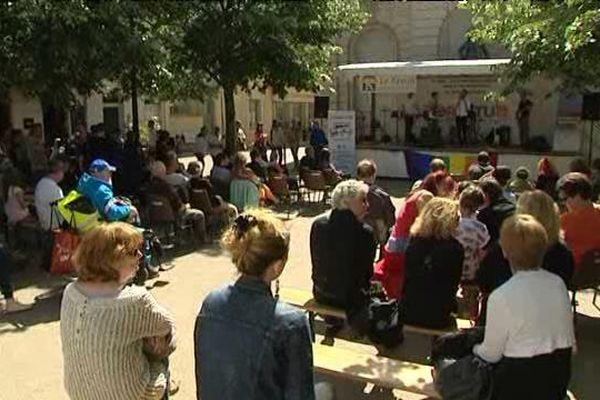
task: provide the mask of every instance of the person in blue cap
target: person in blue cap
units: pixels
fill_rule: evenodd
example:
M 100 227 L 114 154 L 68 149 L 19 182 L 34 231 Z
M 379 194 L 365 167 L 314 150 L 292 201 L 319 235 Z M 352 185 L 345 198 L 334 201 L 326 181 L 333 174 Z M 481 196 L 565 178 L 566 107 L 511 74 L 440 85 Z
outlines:
M 102 159 L 96 159 L 90 164 L 89 173 L 84 173 L 79 180 L 77 190 L 89 199 L 102 217 L 108 221 L 115 221 L 132 220 L 138 215 L 136 209 L 128 202 L 120 198 L 114 196 L 112 184 L 112 173 L 117 169 Z

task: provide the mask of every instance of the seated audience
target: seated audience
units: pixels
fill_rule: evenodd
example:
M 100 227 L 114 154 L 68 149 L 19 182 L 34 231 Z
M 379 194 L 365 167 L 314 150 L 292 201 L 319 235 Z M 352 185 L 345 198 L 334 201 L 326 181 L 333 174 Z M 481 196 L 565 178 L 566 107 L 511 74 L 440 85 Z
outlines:
M 543 263 L 541 267 L 560 276 L 564 280 L 565 286 L 569 285 L 574 269 L 574 260 L 572 252 L 563 242 L 560 237 L 560 219 L 558 207 L 551 197 L 541 190 L 536 190 L 523 193 L 519 198 L 516 210 L 517 214 L 528 214 L 532 216 L 545 228 L 548 240 L 548 249 L 544 257 Z
M 248 168 L 259 178 L 264 182 L 267 178 L 267 168 L 268 164 L 262 159 L 260 151 L 257 149 L 253 149 L 250 153 L 251 162 L 246 165 L 247 169 Z
M 518 214 L 504 222 L 500 235 L 501 246 L 509 261 L 514 276 L 489 296 L 484 342 L 474 347 L 473 352 L 487 362 L 495 363 L 493 393 L 494 398 L 500 400 L 529 399 L 564 399 L 571 372 L 571 349 L 574 344 L 573 319 L 568 293 L 564 284 L 558 276 L 540 268 L 548 247 L 545 228 L 530 215 Z
M 342 180 L 343 173 L 335 168 L 335 167 L 331 162 L 330 157 L 331 159 L 331 153 L 327 148 L 323 148 L 319 154 L 319 158 L 317 162 L 317 169 L 324 172 L 328 171 L 332 172 L 335 176 L 337 181 Z
M 204 243 L 207 239 L 206 220 L 204 213 L 200 210 L 188 207 L 181 199 L 174 187 L 168 183 L 166 179 L 167 175 L 165 165 L 160 161 L 156 161 L 150 165 L 151 179 L 147 189 L 148 195 L 153 195 L 165 198 L 169 203 L 174 213 L 179 219 L 183 223 L 191 221 L 193 224 L 196 236 L 200 243 Z
M 391 234 L 383 250 L 383 258 L 374 265 L 374 278 L 381 282 L 389 297 L 399 299 L 401 298 L 404 282 L 405 253 L 409 240 L 410 229 L 420 211 L 425 204 L 435 196 L 452 197 L 455 191 L 456 183 L 446 172 L 438 171 L 427 176 L 417 191 L 410 194 L 400 206 Z
M 483 171 L 483 175 L 493 172 L 494 168 L 491 162 L 491 158 L 488 152 L 484 151 L 482 151 L 478 154 L 477 159 L 477 164 Z
M 404 322 L 408 324 L 441 329 L 452 325 L 451 313 L 457 312 L 456 294 L 461 277 L 464 259 L 464 251 L 461 245 L 454 237 L 459 221 L 459 215 L 458 204 L 453 200 L 441 198 L 434 198 L 426 204 L 410 230 L 411 236 L 406 252 L 406 266 L 404 290 L 402 300 L 404 315 Z
M 265 399 L 291 399 L 296 400 L 315 399 L 315 388 L 313 382 L 312 344 L 308 322 L 304 312 L 277 300 L 277 289 L 272 293 L 272 282 L 278 280 L 285 267 L 289 251 L 289 235 L 281 221 L 264 211 L 255 210 L 239 216 L 232 227 L 223 235 L 222 244 L 231 254 L 233 262 L 240 275 L 236 282 L 212 291 L 204 300 L 197 318 L 194 332 L 197 398 L 230 400 L 246 398 Z
M 269 162 L 267 168 L 268 175 L 276 175 L 274 176 L 288 175 L 286 166 L 281 163 L 279 159 L 279 155 L 276 151 L 272 151 L 269 156 Z
M 242 152 L 237 152 L 233 161 L 232 173 L 231 171 L 232 180 L 245 180 L 253 183 L 258 187 L 260 201 L 264 204 L 272 203 L 276 204 L 280 202 L 273 194 L 267 185 L 263 184 L 258 176 L 254 172 L 254 171 L 247 166 L 248 164 L 246 155 Z
M 485 225 L 481 222 L 477 220 L 477 213 L 479 208 L 484 204 L 485 196 L 482 190 L 478 186 L 472 185 L 461 192 L 459 199 L 460 218 L 455 237 L 463 247 L 464 251 L 464 260 L 462 276 L 462 280 L 466 282 L 473 282 L 480 263 L 485 253 L 485 249 L 490 239 L 488 231 Z
M 4 298 L 4 302 L 0 306 L 0 316 L 4 313 L 14 313 L 28 310 L 32 308 L 32 304 L 25 304 L 20 302 L 15 299 L 10 275 L 12 268 L 11 269 L 9 254 L 3 246 L 0 246 L 0 293 Z
M 211 213 L 218 216 L 222 216 L 227 220 L 235 218 L 237 215 L 237 211 L 236 207 L 229 203 L 225 202 L 221 196 L 217 195 L 210 181 L 201 175 L 202 170 L 198 162 L 189 162 L 187 172 L 190 179 L 190 190 L 204 190 L 206 191 L 210 201 L 212 209 Z
M 385 244 L 389 236 L 389 232 L 395 221 L 395 208 L 388 193 L 375 184 L 377 171 L 377 167 L 374 161 L 365 159 L 359 162 L 357 166 L 357 179 L 368 185 L 369 189 L 367 197 L 369 205 L 368 211 L 364 221 L 368 225 L 372 228 L 377 242 L 381 245 Z
M 477 181 L 482 178 L 484 174 L 484 170 L 477 164 L 474 164 L 470 165 L 467 171 L 467 176 L 470 181 Z
M 510 190 L 518 197 L 524 192 L 534 190 L 534 185 L 529 179 L 530 173 L 526 167 L 522 166 L 516 169 L 515 178 L 510 181 L 509 186 Z
M 492 241 L 498 240 L 501 225 L 505 218 L 513 214 L 515 210 L 515 204 L 502 195 L 502 188 L 498 182 L 492 178 L 486 178 L 479 182 L 479 185 L 485 195 L 485 202 L 484 207 L 480 209 L 477 218 L 486 225 Z
M 111 223 L 98 226 L 84 236 L 73 258 L 78 277 L 76 281 L 67 285 L 62 298 L 60 322 L 64 369 L 64 384 L 69 398 L 74 400 L 103 399 L 137 400 L 142 399 L 163 399 L 169 387 L 168 356 L 174 349 L 174 322 L 171 314 L 157 302 L 144 286 L 128 285 L 135 275 L 142 255 L 141 248 L 143 240 L 141 233 L 133 227 L 124 223 Z
M 6 214 L 8 225 L 13 227 L 31 225 L 36 223 L 35 219 L 31 214 L 25 200 L 25 194 L 23 188 L 25 185 L 20 182 L 14 182 L 9 185 L 4 210 Z
M 61 222 L 61 218 L 58 212 L 52 215 L 52 204 L 64 197 L 62 189 L 58 185 L 62 180 L 64 176 L 64 162 L 58 159 L 53 159 L 48 164 L 48 174 L 40 180 L 36 186 L 34 195 L 35 199 L 35 207 L 39 223 L 42 229 L 47 230 L 57 228 Z
M 79 180 L 77 190 L 89 199 L 102 217 L 108 221 L 134 220 L 138 217 L 137 210 L 129 202 L 121 199 L 114 196 L 112 185 L 112 173 L 117 169 L 104 160 L 100 159 L 96 159 L 90 164 L 89 173 L 84 173 Z
M 554 199 L 557 200 L 557 196 L 556 185 L 559 179 L 559 175 L 554 165 L 550 161 L 546 156 L 538 162 L 537 167 L 538 176 L 537 178 L 535 187 L 545 192 L 549 195 Z
M 590 167 L 587 162 L 583 158 L 579 157 L 580 158 L 575 158 L 570 162 L 569 167 L 569 172 L 573 173 L 574 172 L 580 173 L 583 174 L 589 178 L 591 178 L 591 171 Z
M 572 251 L 575 259 L 575 268 L 577 269 L 584 254 L 591 250 L 600 249 L 600 208 L 591 201 L 592 191 L 592 186 L 588 177 L 581 173 L 568 173 L 558 181 L 559 197 L 565 204 L 568 211 L 561 216 L 561 227 L 563 231 L 565 241 Z
M 447 167 L 444 160 L 439 158 L 435 158 L 430 161 L 429 166 L 429 171 L 430 173 L 434 173 L 440 171 L 448 173 L 447 172 Z M 411 188 L 411 192 L 413 192 L 420 188 L 423 182 L 423 180 L 416 180 Z
M 229 156 L 225 153 L 218 153 L 214 158 L 214 164 L 210 174 L 210 180 L 216 185 L 221 185 L 225 184 L 228 186 L 231 180 L 231 169 Z
M 313 294 L 317 301 L 333 306 L 344 308 L 350 322 L 357 311 L 367 303 L 369 297 L 368 293 L 373 272 L 373 262 L 375 254 L 376 246 L 371 229 L 363 223 L 368 210 L 367 196 L 368 192 L 368 186 L 361 182 L 354 180 L 348 180 L 342 182 L 335 187 L 332 193 L 332 212 L 319 217 L 312 224 L 310 235 L 310 247 L 312 266 Z
M 492 174 L 492 176 L 500 185 L 503 189 L 503 195 L 512 202 L 516 202 L 516 196 L 510 187 L 509 184 L 512 178 L 512 172 L 510 167 L 505 165 L 498 165 Z
M 300 161 L 300 170 L 303 171 L 316 170 L 317 168 L 317 164 L 315 156 L 315 151 L 313 147 L 307 147 L 309 146 L 305 147 L 305 154 Z

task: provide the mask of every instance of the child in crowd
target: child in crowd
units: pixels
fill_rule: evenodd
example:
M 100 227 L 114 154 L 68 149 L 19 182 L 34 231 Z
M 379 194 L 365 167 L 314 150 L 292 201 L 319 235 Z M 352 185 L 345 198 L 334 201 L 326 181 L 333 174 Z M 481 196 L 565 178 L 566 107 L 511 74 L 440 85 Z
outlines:
M 511 181 L 512 176 L 512 172 L 510 167 L 505 165 L 500 165 L 493 171 L 493 176 L 503 188 L 503 193 L 505 197 L 514 202 L 516 202 L 516 196 L 512 191 L 509 186 L 509 182 Z
M 477 211 L 485 203 L 485 196 L 482 190 L 477 186 L 473 185 L 465 188 L 461 193 L 459 198 L 460 216 L 459 224 L 456 233 L 456 239 L 460 242 L 464 249 L 464 258 L 462 278 L 461 282 L 462 292 L 462 296 L 471 317 L 475 317 L 477 312 L 477 303 L 478 289 L 472 284 L 481 261 L 485 254 L 485 248 L 490 240 L 490 236 L 486 227 L 483 223 L 477 220 Z
M 518 197 L 522 193 L 526 191 L 534 190 L 534 186 L 529 179 L 530 174 L 528 168 L 521 166 L 516 170 L 515 177 L 509 184 L 509 189 Z

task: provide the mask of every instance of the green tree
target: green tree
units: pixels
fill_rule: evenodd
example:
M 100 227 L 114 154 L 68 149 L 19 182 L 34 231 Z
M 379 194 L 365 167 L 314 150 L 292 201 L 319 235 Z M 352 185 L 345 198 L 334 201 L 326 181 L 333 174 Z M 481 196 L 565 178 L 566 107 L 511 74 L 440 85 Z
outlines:
M 181 47 L 175 56 L 182 68 L 193 72 L 198 79 L 205 77 L 223 89 L 225 103 L 226 125 L 226 148 L 232 152 L 236 146 L 234 93 L 237 89 L 248 90 L 254 87 L 261 89 L 271 87 L 276 94 L 286 95 L 286 88 L 292 87 L 301 90 L 315 90 L 328 81 L 331 70 L 331 55 L 340 50 L 335 41 L 343 33 L 358 30 L 368 17 L 359 0 L 326 0 L 280 1 L 222 0 L 206 2 L 188 2 L 189 9 Z
M 43 103 L 65 108 L 76 102 L 76 94 L 88 95 L 92 91 L 103 91 L 108 81 L 117 83 L 123 91 L 132 97 L 134 129 L 138 132 L 137 121 L 137 94 L 148 94 L 153 96 L 199 94 L 190 89 L 202 86 L 183 86 L 182 71 L 178 73 L 168 69 L 179 67 L 176 63 L 171 62 L 170 51 L 182 37 L 181 22 L 188 8 L 182 6 L 183 2 L 171 1 L 153 2 L 117 0 L 99 2 L 88 0 L 72 0 L 68 2 L 59 2 L 48 0 L 22 0 L 15 2 L 0 2 L 0 68 L 3 72 L 0 76 L 0 95 L 12 87 L 19 87 L 32 95 L 40 98 Z
M 539 1 L 509 0 L 500 0 L 480 1 L 474 0 L 465 2 L 461 5 L 472 12 L 473 18 L 473 27 L 469 34 L 475 40 L 481 42 L 496 42 L 503 45 L 510 51 L 512 59 L 504 74 L 507 79 L 505 91 L 510 91 L 518 87 L 531 78 L 540 74 L 552 78 L 559 78 L 565 87 L 581 89 L 587 86 L 600 86 L 600 42 L 600 2 L 593 0 Z

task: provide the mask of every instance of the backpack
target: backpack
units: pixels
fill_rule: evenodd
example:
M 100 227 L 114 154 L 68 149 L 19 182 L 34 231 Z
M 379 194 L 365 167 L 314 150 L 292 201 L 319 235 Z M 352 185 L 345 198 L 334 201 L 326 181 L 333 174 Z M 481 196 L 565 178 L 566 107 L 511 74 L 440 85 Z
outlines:
M 101 218 L 97 210 L 88 198 L 76 190 L 71 190 L 67 195 L 57 202 L 57 210 L 60 216 L 71 225 L 71 228 L 75 229 L 81 233 L 85 233 L 98 225 Z
M 164 252 L 162 245 L 157 235 L 150 229 L 143 229 L 142 233 L 143 237 L 143 257 L 140 258 L 137 273 L 133 280 L 133 283 L 139 286 L 143 286 L 149 275 L 148 270 L 152 265 L 161 266 Z
M 350 326 L 360 334 L 366 334 L 370 341 L 376 344 L 380 344 L 387 348 L 392 348 L 402 343 L 404 338 L 403 333 L 403 320 L 398 301 L 394 299 L 390 300 L 384 300 L 375 296 L 371 296 L 368 303 L 355 313 L 348 315 Z

